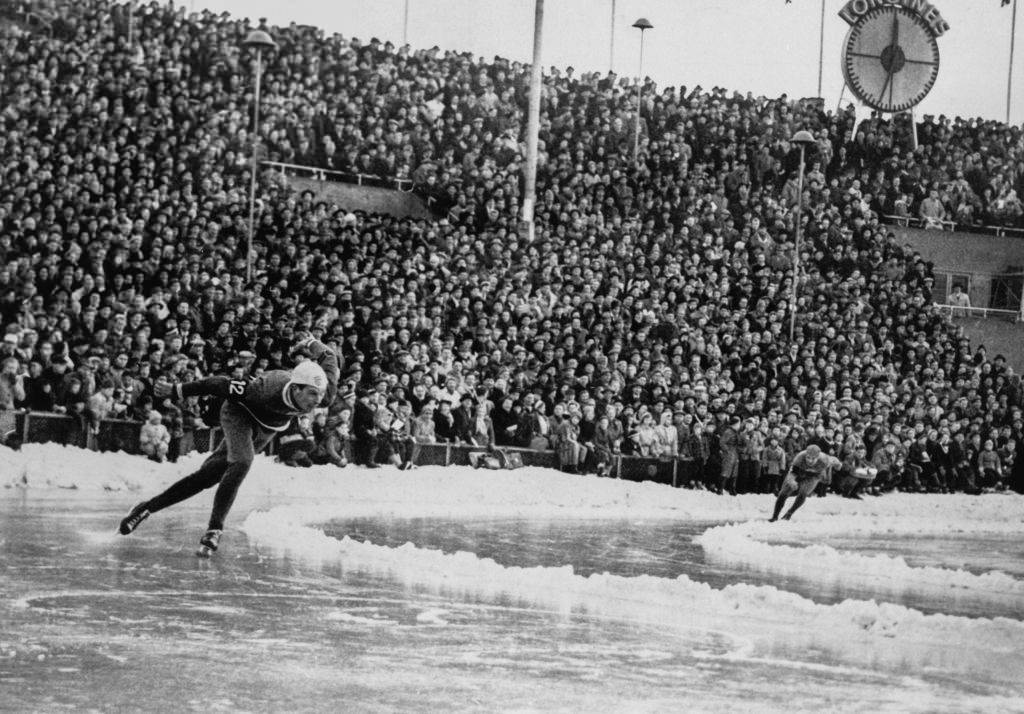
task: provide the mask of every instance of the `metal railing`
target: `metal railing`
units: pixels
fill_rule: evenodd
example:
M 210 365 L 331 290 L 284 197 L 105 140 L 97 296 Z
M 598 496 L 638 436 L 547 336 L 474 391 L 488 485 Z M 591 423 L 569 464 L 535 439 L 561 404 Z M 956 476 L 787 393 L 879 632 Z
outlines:
M 121 451 L 131 454 L 141 454 L 139 435 L 143 423 L 130 420 L 112 419 L 100 420 L 98 430 L 90 430 L 84 418 L 49 412 L 38 412 L 9 411 L 0 413 L 0 428 L 8 426 L 21 436 L 22 443 L 56 443 L 103 451 Z M 181 444 L 180 456 L 193 451 L 208 452 L 215 444 L 214 428 L 187 430 Z
M 609 477 L 638 482 L 647 481 L 678 487 L 685 479 L 684 474 L 687 470 L 687 461 L 672 457 L 650 457 L 626 455 L 619 455 L 612 461 Z M 485 452 L 485 447 L 462 445 L 444 442 L 418 443 L 417 465 L 449 466 L 453 465 L 470 466 L 470 454 Z M 530 466 L 557 469 L 561 467 L 556 450 L 536 450 L 520 447 L 503 447 L 498 447 L 502 452 L 519 454 L 524 466 Z
M 967 232 L 991 234 L 1000 237 L 1024 237 L 1024 228 L 1018 227 L 995 225 L 960 225 L 954 221 L 930 219 L 925 219 L 909 216 L 882 215 L 882 220 L 887 224 L 926 230 L 939 230 L 953 232 Z
M 973 316 L 979 316 L 983 318 L 1002 318 L 1014 322 L 1020 321 L 1021 316 L 1019 311 L 1006 309 L 958 306 L 954 305 L 938 303 L 934 303 L 934 307 L 938 308 L 942 312 L 952 318 L 961 318 Z
M 261 161 L 260 164 L 278 172 L 283 176 L 299 176 L 311 178 L 320 181 L 335 181 L 377 187 L 392 188 L 405 192 L 410 192 L 413 188 L 413 180 L 388 177 L 383 177 L 371 174 L 353 173 L 339 171 L 317 167 L 270 161 Z
M 141 422 L 114 419 L 102 420 L 98 432 L 88 430 L 84 419 L 64 414 L 40 412 L 0 411 L 0 429 L 14 430 L 21 436 L 23 443 L 56 443 L 103 451 L 121 451 L 131 454 L 141 454 L 139 443 Z M 630 481 L 649 481 L 677 487 L 687 480 L 688 466 L 686 461 L 672 457 L 649 457 L 622 455 L 616 457 L 611 464 L 609 476 Z M 482 447 L 436 442 L 418 444 L 417 465 L 470 466 L 470 454 L 485 451 Z M 219 444 L 221 433 L 219 428 L 205 428 L 186 432 L 181 445 L 180 456 L 193 451 L 208 453 Z M 503 452 L 519 454 L 523 465 L 556 469 L 560 466 L 557 452 L 553 450 L 534 450 L 517 447 L 500 447 Z M 268 453 L 273 454 L 275 444 L 271 444 Z

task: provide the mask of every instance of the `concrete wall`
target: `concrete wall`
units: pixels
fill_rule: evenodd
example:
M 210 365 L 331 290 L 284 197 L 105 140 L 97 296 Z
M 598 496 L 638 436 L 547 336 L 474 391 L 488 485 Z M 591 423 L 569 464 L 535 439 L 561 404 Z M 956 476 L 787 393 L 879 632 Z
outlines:
M 936 302 L 944 300 L 940 292 L 948 292 L 950 279 L 968 279 L 970 284 L 969 294 L 973 305 L 977 307 L 991 307 L 993 276 L 1003 276 L 1009 272 L 1021 272 L 1024 268 L 1024 238 L 968 233 L 893 227 L 901 242 L 909 244 L 926 259 L 934 263 L 936 275 Z
M 989 359 L 993 358 L 998 354 L 1002 354 L 1018 374 L 1024 367 L 1024 323 L 1015 324 L 1005 320 L 993 318 L 956 318 L 953 323 L 963 326 L 965 333 L 970 339 L 972 351 L 979 345 L 984 345 Z

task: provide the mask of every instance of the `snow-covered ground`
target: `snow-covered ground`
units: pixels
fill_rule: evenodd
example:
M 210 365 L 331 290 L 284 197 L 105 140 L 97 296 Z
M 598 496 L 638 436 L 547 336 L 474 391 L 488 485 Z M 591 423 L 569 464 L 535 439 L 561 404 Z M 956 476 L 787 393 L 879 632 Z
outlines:
M 837 498 L 811 499 L 790 523 L 766 523 L 772 498 L 753 495 L 734 497 L 534 469 L 503 473 L 431 466 L 404 473 L 393 469 L 290 469 L 261 458 L 241 489 L 218 560 L 225 562 L 232 551 L 252 550 L 262 563 L 286 563 L 329 590 L 337 578 L 357 577 L 429 598 L 437 606 L 420 610 L 414 622 L 425 628 L 445 625 L 447 609 L 478 602 L 529 613 L 551 613 L 570 622 L 582 618 L 652 631 L 651 639 L 692 656 L 679 676 L 688 677 L 707 667 L 759 672 L 765 692 L 771 692 L 773 672 L 779 675 L 779 700 L 763 701 L 766 709 L 820 708 L 824 702 L 812 692 L 843 677 L 839 699 L 825 701 L 826 708 L 876 710 L 1024 710 L 1024 622 L 1011 614 L 1024 612 L 1024 569 L 1014 567 L 1014 550 L 996 561 L 972 562 L 969 553 L 1024 541 L 1024 498 L 1014 495 L 893 495 L 856 501 Z M 439 528 L 483 522 L 560 523 L 612 539 L 624 523 L 707 524 L 695 534 L 704 563 L 671 577 L 642 567 L 653 543 L 632 543 L 635 575 L 580 570 L 577 552 L 556 537 L 545 543 L 547 566 L 515 566 L 517 542 L 505 542 L 494 559 L 466 550 L 443 550 L 416 542 L 402 544 L 375 542 L 356 533 L 337 534 L 335 526 L 358 519 L 390 524 L 421 518 Z M 100 454 L 55 446 L 26 445 L 20 453 L 0 449 L 0 483 L 26 501 L 68 508 L 105 499 L 122 509 L 166 486 L 199 464 L 199 456 L 164 466 L 122 454 Z M 169 517 L 173 510 L 155 515 L 129 540 L 91 532 L 92 546 L 109 558 Z M 718 681 L 719 691 L 685 693 L 714 709 L 728 709 L 750 693 Z M 32 611 L 44 598 L 31 582 L 5 590 L 10 608 Z M 372 628 L 381 623 L 359 611 L 343 610 L 327 615 L 332 627 Z M 632 705 L 665 701 L 657 685 L 649 683 L 650 696 L 630 698 Z M 203 525 L 198 517 L 191 531 L 160 535 L 192 543 Z M 727 569 L 728 579 L 708 583 L 703 567 Z M 924 558 L 921 549 L 934 542 L 954 543 Z M 900 603 L 929 602 L 927 613 Z M 870 545 L 880 538 L 888 544 L 887 553 Z M 547 710 L 555 703 L 543 699 L 533 704 Z M 964 617 L 964 611 L 998 616 Z M 598 700 L 613 707 L 625 701 Z M 644 638 L 628 643 L 635 651 Z M 793 692 L 792 676 L 802 684 Z

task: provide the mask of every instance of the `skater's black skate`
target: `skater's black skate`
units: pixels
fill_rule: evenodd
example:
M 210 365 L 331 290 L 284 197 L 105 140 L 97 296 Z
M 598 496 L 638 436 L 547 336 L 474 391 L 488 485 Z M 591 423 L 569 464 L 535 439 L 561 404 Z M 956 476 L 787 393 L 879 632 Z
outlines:
M 136 505 L 126 517 L 120 522 L 119 531 L 121 535 L 127 535 L 131 533 L 145 520 L 149 517 L 148 502 L 143 502 Z
M 220 538 L 222 534 L 222 530 L 213 529 L 209 529 L 200 540 L 200 545 L 196 553 L 200 557 L 210 557 L 218 548 Z

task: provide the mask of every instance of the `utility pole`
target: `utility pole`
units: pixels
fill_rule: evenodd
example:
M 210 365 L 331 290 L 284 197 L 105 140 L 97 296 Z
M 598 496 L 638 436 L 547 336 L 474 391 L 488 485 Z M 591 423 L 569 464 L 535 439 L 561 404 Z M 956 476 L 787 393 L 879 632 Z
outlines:
M 544 0 L 535 0 L 535 16 L 533 58 L 531 69 L 527 132 L 527 158 L 525 170 L 522 218 L 527 224 L 528 240 L 532 243 L 535 238 L 535 224 L 534 220 L 536 191 L 536 179 L 538 159 L 539 127 L 539 118 L 542 95 L 542 49 Z

